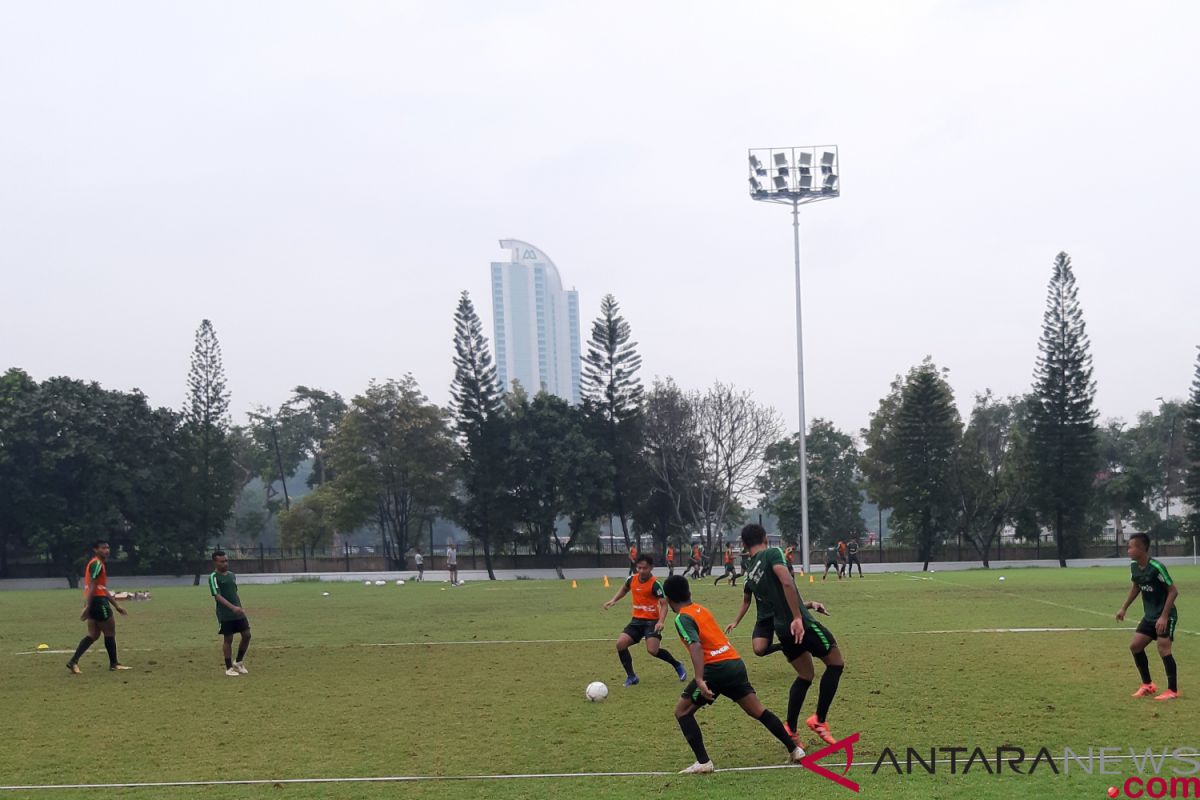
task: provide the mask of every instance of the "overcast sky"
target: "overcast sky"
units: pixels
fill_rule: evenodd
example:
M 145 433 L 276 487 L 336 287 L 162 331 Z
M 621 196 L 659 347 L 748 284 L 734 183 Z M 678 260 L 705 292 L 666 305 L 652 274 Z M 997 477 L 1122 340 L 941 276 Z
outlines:
M 843 196 L 802 211 L 804 323 L 808 412 L 857 432 L 896 376 L 929 355 L 945 367 L 964 413 L 976 392 L 1019 393 L 1030 387 L 1052 259 L 1062 249 L 1072 256 L 1092 345 L 1101 415 L 1127 417 L 1188 392 L 1200 338 L 1198 249 L 1200 4 L 1075 2 L 314 2 L 34 3 L 3 0 L 0 23 L 0 367 L 94 380 L 112 389 L 141 388 L 155 405 L 181 406 L 195 328 L 209 317 L 221 342 L 237 422 L 256 404 L 278 405 L 298 383 L 355 395 L 370 381 L 412 373 L 434 402 L 448 399 L 453 313 L 459 291 L 470 290 L 491 337 L 489 266 L 505 236 L 531 241 L 556 261 L 566 285 L 578 288 L 585 322 L 596 316 L 603 293 L 616 294 L 644 355 L 643 379 L 669 375 L 690 389 L 719 379 L 749 388 L 796 426 L 795 315 L 789 211 L 747 197 L 746 147 L 833 144 L 840 146 Z

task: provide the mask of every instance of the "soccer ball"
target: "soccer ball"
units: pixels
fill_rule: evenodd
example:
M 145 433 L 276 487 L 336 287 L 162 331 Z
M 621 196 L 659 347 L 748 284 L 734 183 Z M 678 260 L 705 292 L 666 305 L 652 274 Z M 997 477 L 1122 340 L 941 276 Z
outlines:
M 596 681 L 589 684 L 585 691 L 586 698 L 592 702 L 600 702 L 606 699 L 609 693 L 608 688 L 603 682 Z
M 1005 581 L 1005 576 L 1000 576 L 998 580 L 1002 582 Z
M 369 580 L 365 580 L 367 581 L 364 581 L 364 585 L 369 586 L 373 585 L 373 582 Z
M 386 584 L 386 581 L 382 580 L 376 580 L 375 583 L 376 586 L 382 586 Z
M 403 579 L 399 579 L 395 581 L 396 585 L 401 586 L 405 585 L 405 581 Z
M 326 591 L 327 592 L 323 592 L 322 595 L 324 597 L 330 596 L 330 593 Z

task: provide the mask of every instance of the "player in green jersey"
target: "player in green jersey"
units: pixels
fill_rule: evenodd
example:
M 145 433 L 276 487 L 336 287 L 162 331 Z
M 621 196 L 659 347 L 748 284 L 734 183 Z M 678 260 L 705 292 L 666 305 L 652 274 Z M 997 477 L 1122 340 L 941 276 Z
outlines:
M 215 568 L 209 577 L 210 592 L 216 602 L 216 614 L 220 627 L 218 632 L 223 638 L 223 653 L 226 670 L 225 674 L 232 677 L 249 673 L 243 662 L 251 639 L 250 626 L 238 594 L 235 574 L 229 571 L 228 558 L 224 551 L 216 550 L 211 557 Z M 232 639 L 235 634 L 240 634 L 240 638 L 236 661 L 232 659 Z
M 826 667 L 821 681 L 816 712 L 806 720 L 807 726 L 828 744 L 836 743 L 827 724 L 827 713 L 836 694 L 845 663 L 833 634 L 808 612 L 828 613 L 823 604 L 812 602 L 806 603 L 801 599 L 781 548 L 766 546 L 766 531 L 758 524 L 749 524 L 741 532 L 742 541 L 751 554 L 750 568 L 745 577 L 745 590 L 754 596 L 756 603 L 766 603 L 772 614 L 773 630 L 782 651 L 797 674 L 789 693 L 788 720 L 789 731 L 795 732 L 802 706 L 815 675 L 813 655 L 822 660 Z M 742 615 L 748 605 L 744 601 Z
M 1167 675 L 1168 689 L 1154 698 L 1160 701 L 1176 699 L 1178 695 L 1176 663 L 1171 651 L 1178 617 L 1175 603 L 1179 593 L 1165 566 L 1149 555 L 1149 537 L 1142 532 L 1129 537 L 1128 554 L 1131 559 L 1131 587 L 1125 601 L 1116 614 L 1116 620 L 1123 620 L 1127 610 L 1140 593 L 1143 601 L 1144 614 L 1129 645 L 1143 685 L 1132 695 L 1138 698 L 1154 694 L 1158 689 L 1152 681 L 1145 649 L 1151 641 L 1155 641 Z

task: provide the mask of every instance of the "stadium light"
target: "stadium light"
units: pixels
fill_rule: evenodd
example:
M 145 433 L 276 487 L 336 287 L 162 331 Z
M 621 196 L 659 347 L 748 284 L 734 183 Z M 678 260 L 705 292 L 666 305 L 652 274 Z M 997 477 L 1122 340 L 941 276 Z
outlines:
M 750 195 L 753 200 L 783 204 L 792 206 L 794 249 L 797 372 L 798 378 L 799 442 L 803 569 L 811 575 L 808 504 L 805 396 L 804 387 L 799 223 L 799 205 L 840 197 L 838 150 L 836 146 L 782 148 L 750 149 L 748 155 L 751 188 Z M 820 165 L 822 181 L 814 188 L 813 163 Z

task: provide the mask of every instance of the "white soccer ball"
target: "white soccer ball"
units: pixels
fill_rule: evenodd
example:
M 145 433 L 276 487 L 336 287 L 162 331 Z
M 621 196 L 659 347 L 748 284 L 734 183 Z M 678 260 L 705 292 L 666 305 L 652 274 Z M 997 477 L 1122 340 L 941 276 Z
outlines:
M 330 594 L 327 590 L 326 592 L 322 592 L 322 596 L 325 597 L 331 596 L 330 595 Z
M 381 586 L 386 585 L 386 581 L 382 580 L 376 580 L 375 583 L 376 586 Z
M 405 581 L 403 579 L 399 579 L 397 580 L 396 581 L 396 585 L 401 586 L 405 585 Z
M 364 585 L 369 586 L 373 585 L 372 581 L 368 580 L 366 580 L 365 582 L 364 580 Z
M 1002 582 L 1005 581 L 1005 576 L 1000 576 L 998 580 Z
M 592 702 L 601 702 L 607 698 L 609 691 L 607 686 L 603 682 L 595 681 L 588 685 L 585 691 L 586 698 Z

